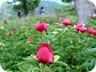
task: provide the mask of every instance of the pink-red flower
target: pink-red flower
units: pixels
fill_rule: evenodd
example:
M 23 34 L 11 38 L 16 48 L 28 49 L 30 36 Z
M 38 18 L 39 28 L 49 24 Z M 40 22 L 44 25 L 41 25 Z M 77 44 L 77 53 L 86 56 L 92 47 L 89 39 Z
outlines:
M 62 21 L 61 20 L 61 18 L 59 17 L 55 20 L 58 22 Z
M 13 34 L 13 32 L 11 31 L 8 33 L 11 37 Z
M 82 25 L 84 24 L 76 24 L 75 26 L 75 30 L 79 31 L 80 27 L 84 26 Z
M 93 15 L 92 15 L 90 16 L 89 17 L 89 18 L 93 18 Z
M 18 29 L 14 28 L 14 32 L 15 31 Z
M 60 23 L 67 26 L 72 26 L 72 24 L 70 20 L 69 19 L 65 19 Z
M 28 25 L 26 24 L 28 23 L 24 22 L 24 26 Z
M 83 33 L 87 31 L 87 28 L 86 27 L 82 27 L 78 30 Z
M 96 17 L 96 14 L 93 14 L 89 16 L 89 18 L 93 18 Z
M 40 47 L 36 56 L 36 57 L 38 61 L 39 62 L 47 64 L 52 64 L 54 61 L 54 57 L 51 46 L 49 44 L 45 43 L 43 43 Z
M 4 20 L 4 24 L 8 23 L 7 22 L 7 20 Z
M 42 32 L 49 30 L 48 29 L 47 23 L 44 22 L 44 23 L 37 22 L 36 25 L 36 30 Z
M 94 35 L 96 35 L 96 30 L 95 30 L 92 28 L 88 28 L 87 30 L 89 34 Z
M 34 41 L 30 38 L 28 38 L 28 42 L 30 43 Z
M 83 33 L 87 31 L 87 30 L 86 26 L 85 28 L 83 24 L 76 24 L 75 30 L 76 30 Z

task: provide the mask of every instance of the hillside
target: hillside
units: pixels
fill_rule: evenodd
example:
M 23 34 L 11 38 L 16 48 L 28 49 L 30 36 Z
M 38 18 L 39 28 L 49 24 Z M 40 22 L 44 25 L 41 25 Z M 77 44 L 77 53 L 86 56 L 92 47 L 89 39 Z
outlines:
M 55 2 L 51 1 L 41 1 L 38 7 L 36 8 L 35 13 L 38 13 L 38 11 L 41 6 L 43 6 L 47 14 L 48 13 L 49 14 L 50 13 L 51 14 L 55 12 L 54 10 L 55 8 L 59 8 L 63 5 L 61 5 Z M 6 18 L 10 16 L 16 16 L 16 14 L 12 9 L 12 4 L 7 4 L 9 3 L 5 2 L 1 5 L 0 12 L 0 18 L 2 18 L 6 17 Z
M 9 3 L 5 2 L 1 5 L 0 12 L 0 18 L 11 16 L 15 13 L 12 11 L 12 4 L 7 4 Z
M 59 8 L 63 6 L 55 2 L 51 1 L 41 1 L 41 2 L 38 7 L 37 9 L 36 7 L 36 12 L 37 14 L 39 9 L 42 5 L 43 6 L 46 12 L 49 13 L 54 13 L 54 9 L 57 8 Z

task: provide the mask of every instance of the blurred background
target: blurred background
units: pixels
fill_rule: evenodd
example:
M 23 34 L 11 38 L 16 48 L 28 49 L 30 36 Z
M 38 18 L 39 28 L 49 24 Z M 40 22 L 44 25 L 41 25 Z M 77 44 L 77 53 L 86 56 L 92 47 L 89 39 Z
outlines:
M 66 15 L 66 11 L 70 10 L 69 11 L 69 15 L 71 12 L 74 16 L 75 12 L 74 3 L 73 2 L 69 3 L 65 3 L 60 0 L 40 0 L 42 1 L 38 0 L 39 1 L 37 5 L 35 7 L 33 6 L 29 7 L 34 9 L 29 9 L 28 14 L 26 15 L 31 15 L 29 14 L 36 15 L 37 14 L 38 16 L 38 9 L 39 11 L 40 7 L 44 7 L 45 10 L 47 15 L 51 15 L 56 14 L 62 16 L 63 16 L 64 12 L 65 12 Z M 24 16 L 24 12 L 21 7 L 22 7 L 20 1 L 19 3 L 20 0 L 19 1 L 17 0 L 18 1 L 12 0 L 1 0 L 0 3 L 0 18 L 4 18 L 17 17 L 18 10 L 21 11 Z M 18 7 L 15 6 L 19 5 L 18 6 Z M 33 10 L 34 13 L 32 13 Z

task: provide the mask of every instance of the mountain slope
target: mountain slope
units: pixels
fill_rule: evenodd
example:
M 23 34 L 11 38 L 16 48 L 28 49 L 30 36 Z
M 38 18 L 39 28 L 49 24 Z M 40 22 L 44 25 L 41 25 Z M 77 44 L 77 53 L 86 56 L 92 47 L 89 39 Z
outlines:
M 55 2 L 51 1 L 41 1 L 41 2 L 37 8 L 36 9 L 36 13 L 38 13 L 38 9 L 39 11 L 40 7 L 44 7 L 44 8 L 46 12 L 47 13 L 51 13 L 49 14 L 54 13 L 54 9 L 57 8 L 61 8 L 63 6 Z

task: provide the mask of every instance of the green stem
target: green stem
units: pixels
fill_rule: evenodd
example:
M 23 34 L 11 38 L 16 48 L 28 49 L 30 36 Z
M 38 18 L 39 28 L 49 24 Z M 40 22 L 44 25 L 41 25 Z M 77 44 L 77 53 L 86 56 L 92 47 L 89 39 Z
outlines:
M 42 41 L 44 44 L 45 40 L 45 39 L 44 35 L 46 34 L 42 33 Z
M 41 72 L 45 72 L 46 68 L 45 70 L 46 66 L 47 65 L 43 64 L 42 63 Z
M 49 72 L 51 72 L 51 66 L 49 66 Z

